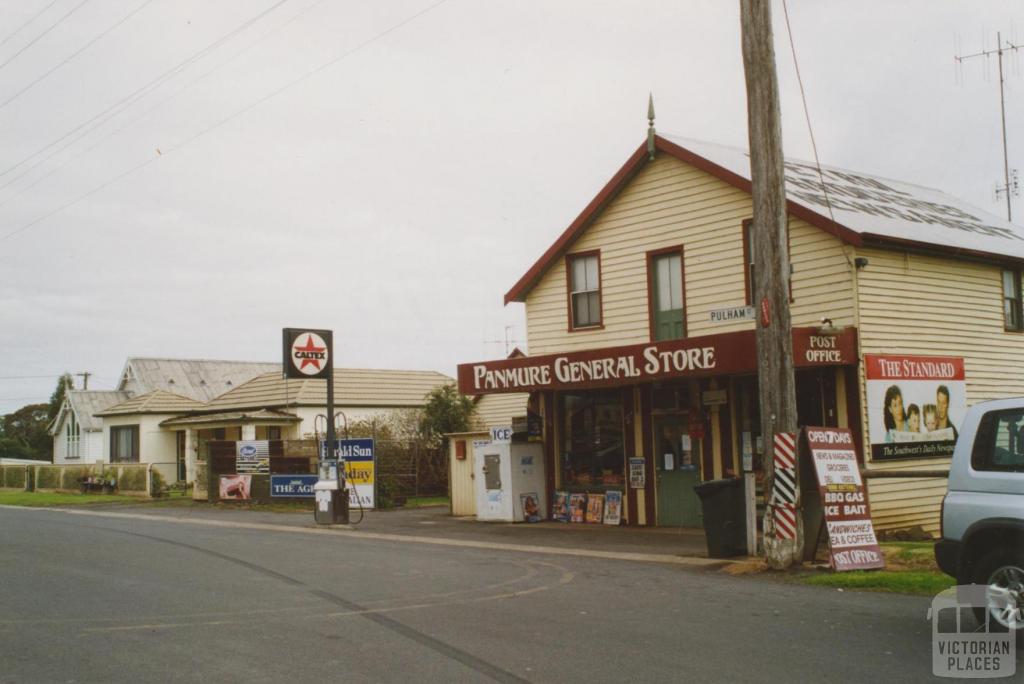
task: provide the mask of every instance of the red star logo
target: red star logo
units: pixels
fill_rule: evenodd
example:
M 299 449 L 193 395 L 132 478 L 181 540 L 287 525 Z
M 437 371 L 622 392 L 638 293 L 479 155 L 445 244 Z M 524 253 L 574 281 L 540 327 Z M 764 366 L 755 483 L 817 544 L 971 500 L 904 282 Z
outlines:
M 294 346 L 294 351 L 318 353 L 325 351 L 326 347 L 316 347 L 313 342 L 311 336 L 307 336 L 307 341 L 305 347 Z M 320 363 L 321 363 L 320 359 L 309 357 L 303 359 L 299 369 L 300 371 L 308 365 L 313 365 L 317 370 L 321 369 Z

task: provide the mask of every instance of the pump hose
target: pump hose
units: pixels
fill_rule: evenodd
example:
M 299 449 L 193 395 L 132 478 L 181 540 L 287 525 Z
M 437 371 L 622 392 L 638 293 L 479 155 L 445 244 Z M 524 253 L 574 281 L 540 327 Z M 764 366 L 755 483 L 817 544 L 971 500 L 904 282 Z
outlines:
M 349 524 L 356 525 L 360 524 L 363 520 L 365 512 L 361 502 L 360 497 L 356 493 L 354 485 L 350 487 L 346 487 L 346 493 L 351 492 L 355 497 L 360 513 L 359 519 L 353 522 L 352 523 L 351 519 Z M 349 501 L 351 501 L 351 497 L 349 497 Z

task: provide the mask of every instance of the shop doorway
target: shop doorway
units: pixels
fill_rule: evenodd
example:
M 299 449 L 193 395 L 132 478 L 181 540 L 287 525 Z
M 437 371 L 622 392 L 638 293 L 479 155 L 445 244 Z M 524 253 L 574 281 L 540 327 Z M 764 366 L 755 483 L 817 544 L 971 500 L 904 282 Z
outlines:
M 657 491 L 657 521 L 659 526 L 703 527 L 703 522 L 700 502 L 693 488 L 700 482 L 698 459 L 695 453 L 696 444 L 691 442 L 688 433 L 688 413 L 684 411 L 668 414 L 654 415 L 652 420 L 654 436 Z

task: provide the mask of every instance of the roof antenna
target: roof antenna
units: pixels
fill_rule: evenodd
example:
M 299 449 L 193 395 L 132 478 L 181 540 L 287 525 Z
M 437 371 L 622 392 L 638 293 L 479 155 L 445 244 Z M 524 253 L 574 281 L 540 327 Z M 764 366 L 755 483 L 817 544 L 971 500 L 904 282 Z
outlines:
M 649 92 L 649 100 L 647 117 L 649 120 L 649 124 L 647 142 L 647 149 L 650 160 L 654 160 L 656 147 L 655 146 L 655 137 L 656 133 L 654 125 L 655 113 L 653 101 L 653 94 Z

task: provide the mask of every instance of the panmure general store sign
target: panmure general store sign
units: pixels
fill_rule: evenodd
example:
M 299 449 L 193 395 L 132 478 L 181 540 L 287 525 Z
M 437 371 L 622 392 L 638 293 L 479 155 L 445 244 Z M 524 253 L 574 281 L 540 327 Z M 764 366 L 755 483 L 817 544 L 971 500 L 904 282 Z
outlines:
M 578 352 L 465 364 L 458 366 L 459 392 L 472 395 L 494 393 L 583 388 L 634 383 L 674 377 L 694 377 L 755 372 L 757 368 L 755 331 L 750 330 L 655 343 L 606 348 Z M 794 328 L 793 333 L 794 364 L 798 367 L 856 364 L 856 333 L 851 327 L 833 335 L 819 334 L 816 328 Z

